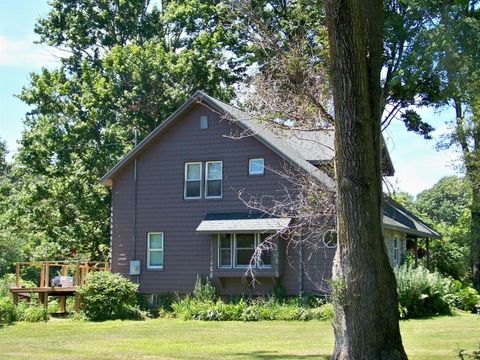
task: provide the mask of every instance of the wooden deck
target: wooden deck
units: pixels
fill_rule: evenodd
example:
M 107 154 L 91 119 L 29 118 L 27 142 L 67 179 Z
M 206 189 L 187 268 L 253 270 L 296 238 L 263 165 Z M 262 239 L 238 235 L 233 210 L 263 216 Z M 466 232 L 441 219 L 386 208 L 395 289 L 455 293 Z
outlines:
M 75 309 L 77 310 L 80 305 L 80 298 L 77 293 L 77 289 L 85 284 L 86 276 L 93 271 L 109 271 L 109 262 L 91 262 L 69 261 L 44 261 L 40 262 L 20 262 L 16 264 L 16 283 L 10 290 L 13 296 L 14 303 L 17 304 L 20 299 L 25 299 L 30 300 L 33 294 L 37 294 L 39 303 L 43 304 L 48 309 L 48 300 L 51 295 L 59 298 L 60 312 L 65 314 L 66 310 L 66 298 L 69 296 L 75 296 Z M 26 287 L 21 280 L 21 267 L 31 267 L 39 269 L 39 282 L 38 287 Z M 57 276 L 51 276 L 56 270 Z

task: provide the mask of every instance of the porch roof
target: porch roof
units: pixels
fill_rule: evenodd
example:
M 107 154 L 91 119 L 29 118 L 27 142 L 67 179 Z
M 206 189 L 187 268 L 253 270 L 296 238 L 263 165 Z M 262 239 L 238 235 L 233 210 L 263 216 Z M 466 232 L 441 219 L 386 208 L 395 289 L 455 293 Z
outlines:
M 257 212 L 240 212 L 236 213 L 207 213 L 205 217 L 196 229 L 197 232 L 210 233 L 235 233 L 258 232 L 272 232 L 286 228 L 290 224 L 291 218 L 287 218 L 273 217 L 263 213 Z

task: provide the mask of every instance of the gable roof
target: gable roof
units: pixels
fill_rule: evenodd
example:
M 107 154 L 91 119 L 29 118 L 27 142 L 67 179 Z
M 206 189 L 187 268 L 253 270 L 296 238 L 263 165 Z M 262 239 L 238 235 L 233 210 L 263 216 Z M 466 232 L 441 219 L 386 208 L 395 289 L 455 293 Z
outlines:
M 434 238 L 438 239 L 441 238 L 440 234 L 429 227 L 424 223 L 420 219 L 410 212 L 397 202 L 386 196 L 384 198 L 383 215 L 384 228 L 394 230 L 401 231 L 414 236 Z
M 260 123 L 245 112 L 233 106 L 212 97 L 201 91 L 198 91 L 183 104 L 159 126 L 154 130 L 133 149 L 119 162 L 100 179 L 103 184 L 108 185 L 112 185 L 112 180 L 116 173 L 126 166 L 132 160 L 145 148 L 154 141 L 154 139 L 168 128 L 192 105 L 196 103 L 201 103 L 211 107 L 215 110 L 221 113 L 229 120 L 234 122 L 277 154 L 291 164 L 297 167 L 303 172 L 313 177 L 322 183 L 328 190 L 335 191 L 335 186 L 334 182 L 330 177 L 306 160 L 299 151 L 292 146 L 287 141 L 276 134 L 265 124 Z

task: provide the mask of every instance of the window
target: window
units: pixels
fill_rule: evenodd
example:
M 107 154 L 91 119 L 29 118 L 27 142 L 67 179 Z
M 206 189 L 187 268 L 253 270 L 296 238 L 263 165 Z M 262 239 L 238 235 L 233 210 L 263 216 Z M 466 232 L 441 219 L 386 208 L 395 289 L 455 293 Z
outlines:
M 184 197 L 186 199 L 197 199 L 201 198 L 201 193 L 202 171 L 202 162 L 191 162 L 185 164 L 185 174 Z
M 329 230 L 325 232 L 323 236 L 323 241 L 324 245 L 328 248 L 335 248 L 337 245 L 337 234 L 336 230 Z
M 393 241 L 393 259 L 395 263 L 397 263 L 399 258 L 398 238 L 396 236 Z
M 208 129 L 208 116 L 201 116 L 200 119 L 200 129 Z
M 256 246 L 255 238 L 255 234 L 235 234 L 235 263 L 236 267 L 247 267 L 250 263 L 251 259 L 254 254 Z
M 222 185 L 223 161 L 210 161 L 205 164 L 206 169 L 205 186 L 205 198 L 222 198 Z
M 265 246 L 269 248 L 266 249 L 262 248 L 262 252 L 261 253 L 260 258 L 257 262 L 258 267 L 263 268 L 270 268 L 272 264 L 272 250 L 269 246 Z M 267 237 L 272 236 L 269 234 L 257 234 L 258 240 L 258 246 L 264 242 Z
M 263 175 L 264 173 L 264 158 L 255 158 L 249 160 L 249 175 Z
M 229 268 L 232 267 L 232 235 L 230 234 L 220 234 L 219 237 L 219 267 Z
M 163 250 L 164 234 L 161 232 L 151 232 L 147 234 L 148 239 L 147 250 L 147 267 L 150 269 L 163 269 L 163 255 L 164 251 Z
M 251 233 L 249 234 L 219 234 L 218 239 L 218 268 L 245 268 L 249 266 L 252 258 L 254 256 L 256 248 L 270 235 L 266 234 Z M 259 268 L 271 268 L 272 264 L 272 249 L 265 249 L 260 256 L 260 258 L 255 261 L 255 266 Z

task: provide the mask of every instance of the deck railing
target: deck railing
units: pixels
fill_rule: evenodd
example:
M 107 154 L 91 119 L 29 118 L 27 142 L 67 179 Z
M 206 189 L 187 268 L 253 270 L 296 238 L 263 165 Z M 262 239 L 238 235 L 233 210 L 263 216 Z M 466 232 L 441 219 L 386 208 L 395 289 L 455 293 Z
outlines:
M 70 261 L 39 261 L 37 262 L 20 262 L 16 263 L 16 281 L 15 286 L 17 288 L 21 287 L 20 280 L 21 279 L 20 275 L 22 267 L 35 267 L 39 268 L 40 272 L 39 288 L 47 288 L 52 287 L 50 283 L 50 270 L 53 268 L 59 268 L 59 274 L 62 276 L 67 276 L 71 274 L 73 281 L 73 287 L 78 287 L 83 285 L 89 272 L 94 271 L 109 271 L 109 262 L 92 262 Z

